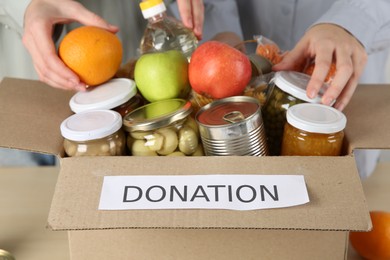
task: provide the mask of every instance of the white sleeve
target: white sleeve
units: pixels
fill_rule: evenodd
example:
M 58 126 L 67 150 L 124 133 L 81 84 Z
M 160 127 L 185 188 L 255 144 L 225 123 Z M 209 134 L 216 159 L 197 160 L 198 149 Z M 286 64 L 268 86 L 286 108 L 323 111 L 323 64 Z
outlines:
M 0 0 L 0 24 L 4 24 L 10 27 L 21 35 L 22 35 L 23 31 L 23 25 L 24 13 L 30 1 L 28 0 Z
M 335 2 L 327 12 L 315 22 L 315 24 L 324 23 L 331 23 L 339 25 L 348 31 L 358 39 L 365 47 L 367 52 L 370 53 L 382 50 L 390 46 L 390 0 L 340 0 Z

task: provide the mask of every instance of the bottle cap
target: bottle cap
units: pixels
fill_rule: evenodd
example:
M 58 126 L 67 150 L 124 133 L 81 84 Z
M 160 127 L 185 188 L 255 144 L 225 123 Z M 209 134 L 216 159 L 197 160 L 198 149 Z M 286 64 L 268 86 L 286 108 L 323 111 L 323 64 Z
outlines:
M 140 3 L 140 8 L 142 12 L 144 18 L 147 19 L 154 16 L 166 11 L 166 7 L 163 1 L 164 0 L 148 0 Z
M 124 129 L 129 132 L 136 131 L 147 131 L 156 129 L 170 125 L 172 123 L 185 118 L 192 112 L 192 107 L 191 102 L 183 99 L 168 99 L 150 103 L 141 107 L 140 107 L 126 115 L 123 121 Z
M 344 114 L 338 110 L 332 107 L 325 105 L 321 104 L 301 103 L 290 107 L 287 111 L 286 117 L 289 124 L 296 128 L 312 133 L 319 133 L 326 134 L 335 133 L 341 131 L 345 128 L 347 120 Z
M 323 86 L 320 90 L 319 93 L 316 97 L 312 99 L 307 96 L 306 92 L 306 88 L 310 80 L 310 76 L 306 74 L 294 71 L 280 71 L 275 73 L 274 82 L 280 89 L 289 94 L 301 100 L 311 103 L 321 103 L 321 99 L 323 94 L 328 86 L 325 82 Z
M 73 112 L 78 113 L 89 110 L 93 110 L 112 109 L 123 104 L 135 96 L 137 92 L 136 83 L 132 80 L 124 78 L 118 78 L 116 79 L 112 79 L 109 81 L 98 86 L 92 88 L 85 91 L 76 93 L 70 100 L 69 103 L 70 107 Z
M 106 137 L 114 133 L 119 130 L 122 126 L 122 116 L 118 112 L 110 110 L 89 110 L 91 111 L 86 111 L 76 114 L 74 114 L 66 119 L 62 122 L 60 127 L 61 133 L 63 137 L 69 140 L 76 141 L 86 141 L 98 139 Z

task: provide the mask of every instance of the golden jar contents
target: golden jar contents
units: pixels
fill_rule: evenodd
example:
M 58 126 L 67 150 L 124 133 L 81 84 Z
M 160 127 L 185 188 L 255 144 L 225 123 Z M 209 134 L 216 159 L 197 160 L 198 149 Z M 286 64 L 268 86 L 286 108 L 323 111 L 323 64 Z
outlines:
M 285 126 L 283 137 L 281 155 L 317 156 L 337 156 L 341 155 L 344 135 L 344 129 L 346 125 L 346 118 L 343 113 L 331 107 L 320 104 L 314 104 L 304 103 L 293 106 L 287 110 L 287 122 Z
M 64 148 L 66 155 L 70 157 L 77 156 L 116 156 L 125 155 L 126 142 L 124 133 L 122 129 L 122 117 L 118 112 L 110 110 L 91 110 L 72 115 L 63 121 L 61 125 L 61 133 L 64 138 Z
M 147 104 L 135 110 L 127 115 L 124 119 L 123 123 L 125 130 L 130 133 L 127 138 L 127 146 L 133 156 L 200 156 L 204 155 L 199 136 L 199 131 L 196 122 L 191 116 L 192 108 L 190 102 L 182 99 L 168 99 Z

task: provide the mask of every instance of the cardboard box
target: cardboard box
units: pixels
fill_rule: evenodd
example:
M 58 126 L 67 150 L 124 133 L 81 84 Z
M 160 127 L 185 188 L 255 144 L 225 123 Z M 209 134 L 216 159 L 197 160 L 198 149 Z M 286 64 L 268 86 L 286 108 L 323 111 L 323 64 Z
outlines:
M 369 148 L 390 149 L 390 92 L 387 86 L 376 85 L 359 86 L 350 104 L 345 111 L 348 120 L 346 131 L 346 155 L 338 157 L 172 157 L 83 157 L 65 158 L 63 150 L 59 124 L 71 114 L 68 102 L 73 93 L 55 89 L 37 81 L 6 78 L 0 83 L 0 146 L 52 154 L 59 156 L 61 169 L 48 219 L 48 225 L 54 230 L 68 230 L 71 259 L 263 259 L 347 259 L 348 231 L 367 231 L 372 227 L 360 179 L 358 175 L 352 151 L 357 148 Z M 304 175 L 311 202 L 304 205 L 287 208 L 245 211 L 223 210 L 151 210 L 99 211 L 98 207 L 103 177 L 111 175 L 179 175 L 184 174 L 262 174 L 266 175 L 293 174 Z

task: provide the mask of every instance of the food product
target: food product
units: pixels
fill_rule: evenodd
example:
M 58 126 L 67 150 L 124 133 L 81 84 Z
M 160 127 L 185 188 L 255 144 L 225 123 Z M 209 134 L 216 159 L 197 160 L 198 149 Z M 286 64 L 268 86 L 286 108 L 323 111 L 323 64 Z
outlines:
M 318 156 L 337 156 L 341 155 L 344 135 L 344 129 L 346 125 L 346 118 L 343 113 L 332 107 L 320 104 L 303 103 L 290 107 L 287 111 L 287 120 L 284 131 L 282 144 L 281 155 Z
M 150 103 L 131 112 L 124 119 L 124 129 L 129 132 L 127 139 L 127 145 L 133 156 L 183 156 L 204 155 L 199 151 L 200 145 L 199 131 L 195 121 L 191 117 L 192 108 L 190 102 L 183 99 L 169 99 L 166 100 Z
M 305 102 L 314 103 L 320 103 L 323 90 L 325 89 L 322 89 L 316 98 L 310 99 L 306 94 L 306 87 L 311 77 L 303 73 L 292 71 L 279 71 L 281 72 L 276 72 L 268 87 L 266 102 L 262 108 L 262 112 L 270 155 L 280 155 L 280 152 L 284 127 L 286 120 L 286 112 L 288 108 L 294 105 Z M 326 88 L 325 84 L 323 88 Z
M 116 78 L 93 88 L 88 89 L 88 91 L 82 91 L 77 93 L 70 99 L 69 104 L 72 111 L 77 113 L 89 110 L 111 109 L 117 111 L 123 116 L 135 109 L 143 105 L 144 102 L 141 96 L 137 94 L 137 89 L 133 80 L 122 78 Z
M 188 73 L 188 61 L 180 51 L 176 50 L 169 50 L 171 51 L 150 53 L 141 55 L 136 64 L 134 74 L 136 84 L 138 89 L 144 98 L 150 102 L 153 102 L 167 99 L 178 98 L 187 98 L 191 88 L 189 84 Z
M 373 227 L 372 231 L 366 232 L 350 232 L 350 241 L 352 246 L 358 254 L 366 259 L 379 260 L 390 260 L 390 212 L 382 211 L 371 211 L 370 215 Z
M 90 26 L 83 26 L 71 31 L 65 35 L 59 46 L 59 56 L 67 66 L 77 74 L 83 82 L 89 86 L 93 86 L 98 85 L 112 78 L 120 67 L 122 60 L 122 54 L 123 52 L 122 45 L 118 37 L 114 34 L 101 28 Z
M 204 150 L 206 155 L 213 156 L 239 155 L 240 156 L 248 155 L 253 156 L 262 156 L 268 154 L 267 147 L 261 114 L 260 103 L 256 98 L 245 96 L 236 96 L 232 97 L 216 100 L 201 108 L 195 117 L 198 124 Z
M 252 67 L 248 56 L 231 46 L 221 42 L 213 41 L 209 41 L 202 44 L 196 49 L 192 55 L 188 70 L 190 83 L 193 90 L 199 94 L 209 98 L 218 99 L 242 94 L 250 80 L 252 75 Z
M 61 133 L 64 138 L 64 149 L 66 154 L 71 157 L 76 156 L 112 156 L 125 155 L 126 139 L 123 131 L 122 130 L 122 118 L 119 113 L 111 110 L 91 110 L 72 115 L 63 121 L 61 125 Z

